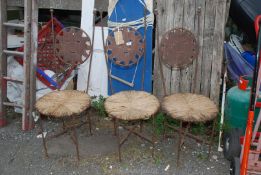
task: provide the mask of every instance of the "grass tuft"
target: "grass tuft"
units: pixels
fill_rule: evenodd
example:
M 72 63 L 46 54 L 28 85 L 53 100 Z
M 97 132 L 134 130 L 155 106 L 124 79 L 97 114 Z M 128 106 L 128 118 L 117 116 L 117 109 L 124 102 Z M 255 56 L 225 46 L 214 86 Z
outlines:
M 101 94 L 100 96 L 93 100 L 92 103 L 92 107 L 98 112 L 99 116 L 104 117 L 108 116 L 107 115 L 105 110 L 104 101 L 105 103 L 105 99 Z

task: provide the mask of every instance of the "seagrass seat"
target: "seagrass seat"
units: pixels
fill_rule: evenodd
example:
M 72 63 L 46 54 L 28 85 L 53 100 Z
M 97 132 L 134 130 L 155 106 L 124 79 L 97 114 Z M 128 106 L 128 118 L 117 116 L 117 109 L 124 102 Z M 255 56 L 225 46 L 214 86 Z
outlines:
M 48 157 L 46 141 L 51 138 L 54 138 L 66 133 L 69 131 L 71 135 L 72 140 L 76 147 L 77 157 L 78 161 L 80 159 L 79 155 L 78 140 L 76 131 L 76 127 L 80 126 L 85 123 L 89 123 L 90 134 L 92 134 L 91 129 L 91 120 L 89 115 L 86 115 L 86 121 L 78 123 L 78 120 L 87 110 L 90 106 L 91 100 L 90 96 L 84 92 L 79 91 L 75 90 L 60 90 L 58 91 L 54 91 L 45 95 L 36 101 L 35 107 L 40 114 L 40 125 L 46 157 Z M 41 116 L 47 116 L 52 119 L 60 120 L 63 124 L 62 131 L 56 133 L 49 136 L 45 139 Z
M 161 105 L 163 112 L 173 119 L 177 120 L 181 123 L 179 129 L 171 125 L 164 121 L 164 128 L 167 126 L 179 132 L 179 139 L 177 165 L 179 165 L 181 147 L 184 141 L 184 137 L 187 136 L 200 142 L 207 143 L 209 146 L 208 155 L 210 156 L 211 149 L 213 142 L 214 130 L 216 119 L 218 115 L 218 109 L 214 102 L 207 97 L 198 94 L 188 93 L 177 93 L 164 97 Z M 189 133 L 189 129 L 192 123 L 204 123 L 209 121 L 214 121 L 211 134 L 211 140 L 207 141 L 202 138 Z M 183 128 L 183 124 L 186 124 L 185 131 Z M 164 139 L 165 137 L 165 128 L 164 130 Z
M 174 119 L 180 120 L 186 122 L 196 122 L 194 123 L 210 121 L 214 119 L 217 115 L 218 111 L 217 107 L 213 101 L 212 101 L 208 98 L 202 95 L 195 94 L 189 93 L 176 93 L 165 97 L 162 102 L 162 110 L 167 114 Z
M 160 106 L 158 99 L 154 96 L 146 92 L 142 91 L 122 91 L 107 98 L 105 102 L 105 108 L 110 117 L 111 116 L 112 116 L 122 120 L 135 120 L 144 119 L 142 120 L 148 119 L 157 112 Z
M 109 116 L 113 119 L 114 123 L 114 132 L 118 137 L 118 143 L 119 159 L 121 162 L 121 146 L 125 143 L 131 134 L 133 134 L 144 140 L 145 140 L 152 144 L 153 147 L 152 152 L 152 156 L 154 156 L 154 130 L 155 126 L 154 121 L 154 114 L 160 109 L 160 104 L 157 98 L 153 95 L 149 93 L 142 91 L 122 91 L 111 96 L 106 99 L 105 104 L 105 109 Z M 142 122 L 145 120 L 149 119 L 152 118 L 153 123 L 152 130 L 151 128 L 153 134 L 151 139 L 146 136 L 142 134 L 142 127 L 143 129 Z M 119 122 L 121 121 L 125 121 L 132 122 L 133 126 L 129 126 L 121 125 L 124 130 L 128 131 L 126 135 L 122 138 L 120 137 Z M 139 125 L 140 129 L 140 132 L 136 131 Z M 137 124 L 139 121 L 140 125 Z
M 91 101 L 91 99 L 89 95 L 83 92 L 75 90 L 64 90 L 62 91 L 56 91 L 49 93 L 46 95 L 40 98 L 36 103 L 36 109 L 43 115 L 50 116 L 48 117 L 60 118 L 68 116 L 78 115 L 90 107 Z

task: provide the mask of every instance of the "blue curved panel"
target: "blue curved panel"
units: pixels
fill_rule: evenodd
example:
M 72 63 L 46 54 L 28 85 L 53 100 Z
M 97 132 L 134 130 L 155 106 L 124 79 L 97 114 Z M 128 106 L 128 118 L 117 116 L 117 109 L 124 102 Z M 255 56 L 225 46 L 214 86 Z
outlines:
M 110 21 L 117 22 L 123 22 L 123 21 L 127 22 L 136 20 L 144 17 L 144 6 L 140 3 L 144 0 L 119 0 L 109 18 Z M 152 92 L 152 38 L 153 26 L 148 26 L 146 33 L 146 61 L 144 81 L 144 91 Z M 114 93 L 127 90 L 142 90 L 142 78 L 144 63 L 144 55 L 140 60 L 137 69 L 137 71 L 134 82 L 134 87 L 131 87 L 116 80 L 112 79 L 112 85 Z M 109 60 L 108 65 L 109 69 L 111 69 L 113 75 L 125 80 L 125 81 L 132 82 L 136 67 L 136 65 L 131 67 L 125 68 L 112 64 Z M 138 29 L 144 38 L 144 27 Z M 111 96 L 111 90 L 109 85 L 108 91 Z M 151 12 L 146 11 L 147 14 Z

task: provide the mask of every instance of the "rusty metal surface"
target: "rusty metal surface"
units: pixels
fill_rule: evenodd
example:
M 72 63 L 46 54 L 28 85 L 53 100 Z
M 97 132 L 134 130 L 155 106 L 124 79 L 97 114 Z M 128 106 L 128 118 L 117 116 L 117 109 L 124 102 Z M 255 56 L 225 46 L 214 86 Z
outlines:
M 129 27 L 120 27 L 109 33 L 106 43 L 106 51 L 108 59 L 109 59 L 115 64 L 126 67 L 126 66 L 130 66 L 136 64 L 143 54 L 144 52 L 144 40 L 142 36 L 138 31 L 133 28 Z
M 191 124 L 193 124 L 193 122 L 184 122 L 180 121 L 180 125 L 179 127 L 175 127 L 167 123 L 166 120 L 164 121 L 163 126 L 164 130 L 163 131 L 163 136 L 164 140 L 167 136 L 166 133 L 166 128 L 170 128 L 178 132 L 179 136 L 179 141 L 177 149 L 177 168 L 180 164 L 180 160 L 181 154 L 182 149 L 181 148 L 185 141 L 185 138 L 188 137 L 195 140 L 196 141 L 208 145 L 208 158 L 210 158 L 211 150 L 212 147 L 214 142 L 214 136 L 217 119 L 214 119 L 213 122 L 212 129 L 210 137 L 210 140 L 207 140 L 207 139 L 203 137 L 199 137 L 190 133 L 189 130 L 191 128 Z M 168 137 L 172 137 L 174 136 L 168 135 Z M 185 125 L 186 123 L 186 126 L 182 126 Z
M 45 38 L 39 39 L 38 46 L 38 58 L 37 56 L 38 61 L 37 65 L 40 69 L 45 70 L 50 70 L 54 72 L 55 72 L 54 78 L 55 76 L 58 87 L 52 86 L 48 86 L 49 88 L 54 89 L 58 88 L 59 89 L 71 74 L 71 73 L 75 67 L 76 66 L 69 65 L 57 57 L 54 52 L 54 44 L 52 38 L 53 38 L 53 34 L 51 33 L 52 34 L 48 34 Z
M 40 133 L 42 137 L 42 140 L 44 149 L 45 157 L 47 158 L 49 157 L 48 152 L 47 145 L 47 141 L 54 139 L 65 134 L 69 132 L 72 140 L 75 146 L 77 160 L 80 161 L 80 156 L 78 138 L 76 129 L 81 126 L 86 124 L 90 125 L 89 126 L 90 135 L 92 135 L 91 124 L 91 116 L 85 113 L 83 113 L 79 116 L 75 115 L 71 116 L 69 116 L 58 119 L 60 121 L 62 121 L 62 129 L 61 131 L 52 133 L 51 135 L 45 136 L 44 135 L 43 121 L 42 117 L 44 117 L 40 115 L 39 120 Z M 81 117 L 84 115 L 86 115 L 86 121 L 82 121 Z
M 142 133 L 142 120 L 137 120 L 127 124 L 126 126 L 120 123 L 122 120 L 117 118 L 118 117 L 113 117 L 114 129 L 114 135 L 117 136 L 118 148 L 118 154 L 119 162 L 123 161 L 122 160 L 122 158 L 121 149 L 124 144 L 129 138 L 131 135 L 135 135 L 136 136 L 142 140 L 146 141 L 151 144 L 152 144 L 152 156 L 154 159 L 155 141 L 155 116 L 152 116 L 152 138 L 149 138 L 146 133 L 146 135 Z M 125 134 L 121 134 L 120 132 L 122 131 L 119 129 L 120 124 L 121 124 L 121 126 L 127 133 Z M 139 131 L 137 131 L 138 127 L 140 127 Z
M 159 51 L 162 59 L 162 62 L 166 65 L 172 68 L 183 68 L 187 66 L 192 63 L 194 59 L 197 59 L 199 51 L 199 47 L 196 39 L 194 35 L 190 31 L 183 28 L 176 28 L 170 30 L 163 35 L 161 40 L 160 45 Z
M 67 63 L 73 65 L 77 65 L 81 64 L 87 60 L 91 54 L 92 50 L 91 42 L 90 38 L 86 32 L 79 28 L 75 27 L 66 27 L 58 33 L 56 38 L 55 45 L 55 49 L 56 55 L 62 62 Z
M 48 69 L 54 71 L 61 72 L 62 67 L 60 67 L 61 63 L 61 61 L 56 58 L 54 54 L 54 50 L 53 49 L 54 45 L 52 40 L 53 34 L 51 34 L 42 39 L 39 39 L 38 46 L 38 67 L 45 69 Z

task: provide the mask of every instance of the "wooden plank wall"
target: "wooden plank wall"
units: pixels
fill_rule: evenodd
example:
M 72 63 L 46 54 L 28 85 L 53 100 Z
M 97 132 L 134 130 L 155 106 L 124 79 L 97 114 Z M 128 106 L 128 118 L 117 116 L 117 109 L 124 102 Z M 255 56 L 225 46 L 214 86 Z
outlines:
M 218 104 L 219 102 L 221 78 L 221 73 L 223 57 L 223 46 L 225 22 L 228 8 L 229 10 L 230 0 L 163 0 L 165 1 L 158 0 L 157 3 L 158 17 L 157 21 L 158 21 L 159 38 L 170 29 L 183 27 L 191 31 L 199 41 L 200 49 L 199 55 L 197 61 L 194 61 L 191 65 L 184 69 L 180 70 L 171 70 L 164 65 L 163 68 L 164 80 L 166 84 L 167 94 L 170 94 L 178 92 L 195 92 L 209 97 Z M 157 50 L 156 51 L 154 65 L 154 94 L 160 98 L 164 97 L 164 92 L 162 84 L 162 80 L 160 74 L 159 62 Z M 196 70 L 196 63 L 197 65 L 197 73 Z
M 52 8 L 56 9 L 67 10 L 81 10 L 82 2 L 82 0 L 39 0 L 37 1 L 39 5 L 38 5 L 40 9 L 44 8 L 48 9 L 52 7 Z M 95 8 L 100 11 L 108 11 L 108 8 L 109 0 L 95 0 Z M 24 7 L 24 0 L 8 0 L 7 5 L 11 7 Z M 89 0 L 85 0 L 87 1 Z
M 55 9 L 72 10 L 81 10 L 81 4 L 82 0 L 38 0 L 39 8 L 45 8 L 49 9 L 51 7 Z M 8 0 L 7 5 L 10 6 L 16 6 L 23 7 L 24 5 L 24 0 Z

